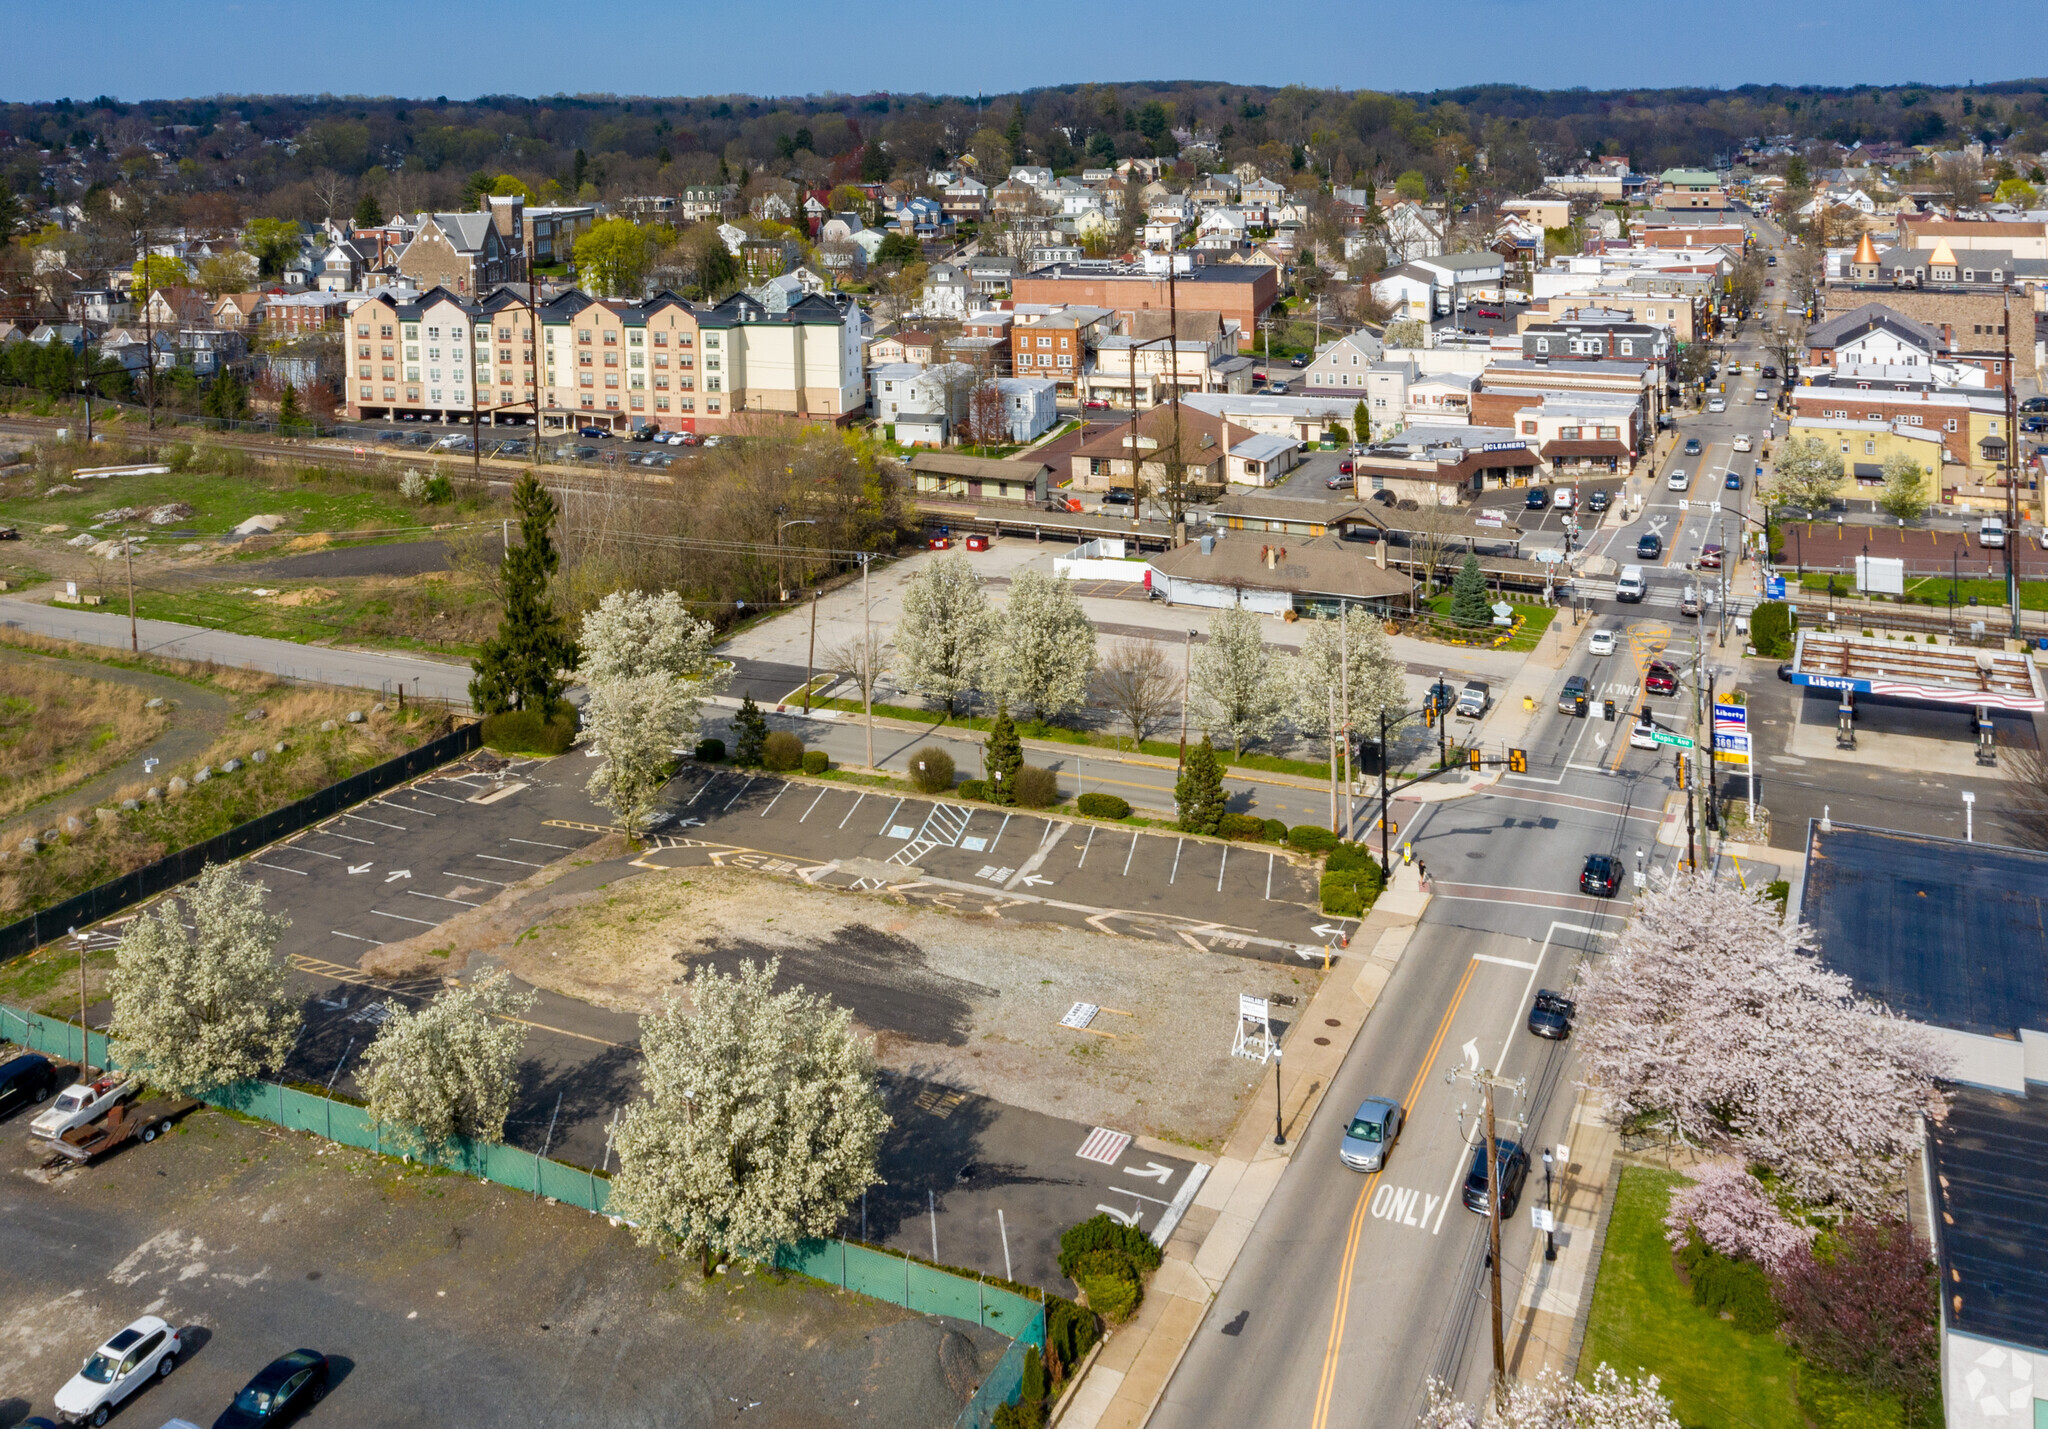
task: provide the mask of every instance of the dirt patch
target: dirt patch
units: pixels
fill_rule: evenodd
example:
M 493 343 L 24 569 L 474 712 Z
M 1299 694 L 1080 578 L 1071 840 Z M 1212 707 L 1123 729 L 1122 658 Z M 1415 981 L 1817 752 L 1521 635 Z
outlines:
M 829 994 L 875 1036 L 881 1062 L 892 1069 L 1047 1114 L 1139 1130 L 1201 1147 L 1221 1142 L 1255 1079 L 1251 1065 L 1229 1055 L 1238 992 L 1278 994 L 1307 1001 L 1322 976 L 1148 940 L 911 907 L 879 895 L 818 888 L 738 870 L 697 868 L 626 875 L 620 864 L 571 866 L 601 853 L 586 850 L 419 938 L 372 951 L 361 965 L 378 973 L 448 972 L 479 957 L 499 963 L 535 986 L 615 1010 L 645 1013 L 678 989 L 699 963 L 730 971 L 742 960 L 781 957 L 781 980 Z M 1100 1006 L 1091 1031 L 1064 1029 L 1059 1022 L 1076 1001 Z
M 336 598 L 339 593 L 335 589 L 315 586 L 288 591 L 269 597 L 271 603 L 282 606 L 294 607 L 320 604 Z

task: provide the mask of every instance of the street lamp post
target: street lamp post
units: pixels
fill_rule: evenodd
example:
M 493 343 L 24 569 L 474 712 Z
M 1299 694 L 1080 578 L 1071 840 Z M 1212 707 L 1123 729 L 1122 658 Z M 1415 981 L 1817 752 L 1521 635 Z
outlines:
M 1280 1075 L 1281 1067 L 1281 1048 L 1275 1047 L 1272 1052 L 1274 1064 L 1276 1101 L 1275 1112 L 1276 1116 L 1274 1146 L 1285 1147 L 1286 1139 L 1284 1134 Z
M 1556 1248 L 1554 1234 L 1554 1204 L 1552 1196 L 1552 1175 L 1553 1151 L 1547 1147 L 1541 1152 L 1545 1176 L 1545 1210 L 1550 1222 L 1546 1227 L 1545 1261 L 1556 1261 Z

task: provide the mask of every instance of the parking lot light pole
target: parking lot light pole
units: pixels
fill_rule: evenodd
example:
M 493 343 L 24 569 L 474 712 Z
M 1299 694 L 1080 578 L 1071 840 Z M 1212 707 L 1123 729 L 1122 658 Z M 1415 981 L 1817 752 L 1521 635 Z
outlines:
M 1276 1147 L 1284 1147 L 1286 1143 L 1283 1124 L 1281 1085 L 1281 1049 L 1277 1046 L 1272 1049 L 1275 1076 L 1276 1112 L 1275 1137 L 1273 1143 Z
M 1555 1219 L 1552 1192 L 1552 1175 L 1553 1151 L 1547 1147 L 1541 1152 L 1545 1175 L 1545 1209 L 1551 1223 L 1546 1227 L 1546 1238 L 1545 1261 L 1556 1261 L 1556 1248 L 1554 1234 Z

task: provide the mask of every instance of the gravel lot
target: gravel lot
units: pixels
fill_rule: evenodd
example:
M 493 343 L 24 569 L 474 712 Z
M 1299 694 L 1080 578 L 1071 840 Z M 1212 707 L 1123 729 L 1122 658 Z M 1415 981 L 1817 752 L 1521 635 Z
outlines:
M 304 1344 L 333 1356 L 339 1384 L 307 1424 L 532 1426 L 637 1425 L 865 1426 L 948 1425 L 1005 1346 L 1000 1336 L 948 1321 L 930 1320 L 804 1282 L 736 1273 L 704 1282 L 694 1264 L 657 1257 L 600 1218 L 456 1176 L 426 1174 L 313 1139 L 202 1110 L 154 1146 L 131 1145 L 99 1166 L 42 1184 L 25 1175 L 40 1160 L 26 1145 L 25 1116 L 9 1118 L 0 1147 L 0 1223 L 8 1227 L 0 1267 L 0 1427 L 51 1409 L 50 1397 L 98 1342 L 140 1313 L 158 1313 L 187 1329 L 188 1349 L 174 1375 L 141 1391 L 115 1422 L 146 1429 L 175 1415 L 208 1424 L 251 1373 L 277 1355 Z
M 842 892 L 742 871 L 694 868 L 660 871 L 573 892 L 576 875 L 492 920 L 464 914 L 468 928 L 436 930 L 442 942 L 484 953 L 535 985 L 618 1011 L 651 1009 L 701 961 L 730 972 L 743 959 L 781 958 L 783 978 L 831 995 L 876 1035 L 885 1067 L 1072 1121 L 1119 1127 L 1199 1146 L 1220 1144 L 1255 1078 L 1229 1053 L 1238 992 L 1310 998 L 1322 974 L 1255 963 L 1174 943 L 911 908 L 875 894 Z M 1101 1006 L 1092 1032 L 1074 1032 L 1057 1024 L 1076 1001 Z

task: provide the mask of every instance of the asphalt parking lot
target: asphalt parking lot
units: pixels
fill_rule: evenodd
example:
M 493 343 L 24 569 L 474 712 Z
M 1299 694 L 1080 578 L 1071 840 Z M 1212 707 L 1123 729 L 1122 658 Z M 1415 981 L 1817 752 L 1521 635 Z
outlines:
M 276 1356 L 303 1345 L 330 1356 L 335 1387 L 302 1421 L 310 1425 L 665 1426 L 735 1421 L 773 1425 L 948 1426 L 1007 1345 L 1001 1336 L 958 1321 L 931 1319 L 815 1284 L 734 1271 L 705 1282 L 694 1265 L 661 1258 L 603 1219 L 459 1176 L 431 1175 L 305 1137 L 202 1110 L 151 1146 L 132 1143 L 93 1167 L 42 1184 L 26 1175 L 39 1162 L 14 1116 L 0 1139 L 0 1218 L 10 1229 L 0 1265 L 0 1427 L 52 1411 L 52 1396 L 99 1343 L 144 1312 L 181 1327 L 187 1345 L 173 1374 L 136 1392 L 112 1422 L 147 1429 L 175 1416 L 207 1426 L 250 1376 Z
M 713 863 L 847 887 L 891 887 L 940 907 L 1034 921 L 1056 921 L 1277 963 L 1302 963 L 1301 944 L 1316 945 L 1313 884 L 1298 867 L 1273 851 L 1093 826 L 777 779 L 730 769 L 688 766 L 669 793 L 684 824 L 642 857 L 641 868 Z M 406 938 L 432 945 L 442 924 L 553 865 L 561 874 L 549 892 L 598 887 L 638 871 L 610 846 L 597 850 L 608 816 L 582 793 L 591 763 L 581 749 L 551 761 L 504 761 L 481 754 L 356 807 L 246 860 L 291 924 L 279 943 L 305 993 L 305 1024 L 284 1071 L 286 1078 L 354 1094 L 357 1060 L 393 1006 L 420 1006 L 443 986 L 432 970 L 390 978 L 364 971 L 360 960 Z M 1201 1171 L 1190 1159 L 1144 1150 L 1128 1132 L 1044 1115 L 924 1082 L 891 1087 L 892 1128 L 866 1212 L 870 1237 L 915 1253 L 1058 1289 L 1057 1236 L 1103 1207 L 1149 1231 L 1198 1188 Z M 576 1165 L 608 1165 L 607 1124 L 639 1091 L 636 1017 L 538 990 L 505 1139 Z M 88 930 L 92 942 L 113 942 L 119 927 Z M 838 989 L 863 1018 L 862 989 Z M 104 1002 L 89 1013 L 97 1027 L 110 1015 Z

